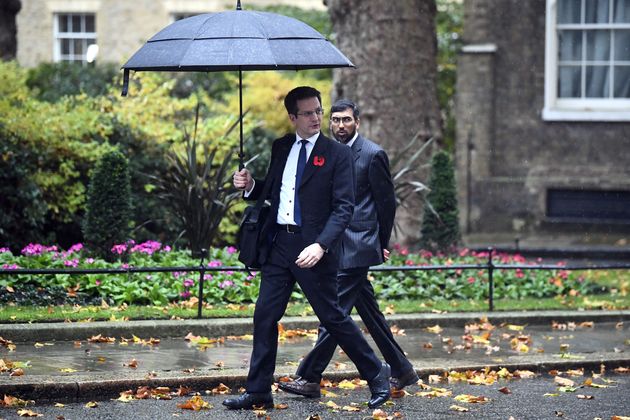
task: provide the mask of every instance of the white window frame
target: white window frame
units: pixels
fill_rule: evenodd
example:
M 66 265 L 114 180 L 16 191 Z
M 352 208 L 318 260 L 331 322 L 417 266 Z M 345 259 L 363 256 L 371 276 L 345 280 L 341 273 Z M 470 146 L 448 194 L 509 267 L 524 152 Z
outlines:
M 53 38 L 54 42 L 53 49 L 53 58 L 54 62 L 76 62 L 80 61 L 83 65 L 87 65 L 87 47 L 92 44 L 97 44 L 96 13 L 86 12 L 55 12 L 53 15 Z M 62 54 L 61 44 L 64 39 L 85 39 L 93 41 L 87 43 L 82 54 Z M 80 16 L 81 18 L 82 32 L 60 32 L 60 16 Z M 94 32 L 87 32 L 85 26 L 85 16 L 92 16 L 94 19 Z
M 546 5 L 545 57 L 545 84 L 544 107 L 542 111 L 543 120 L 550 121 L 630 121 L 630 99 L 618 99 L 614 98 L 602 99 L 558 98 L 558 47 L 557 24 L 557 0 L 547 0 Z M 630 29 L 630 24 L 610 24 L 609 28 L 622 29 Z M 579 24 L 579 28 L 591 29 L 588 24 Z M 597 28 L 602 29 L 598 24 Z

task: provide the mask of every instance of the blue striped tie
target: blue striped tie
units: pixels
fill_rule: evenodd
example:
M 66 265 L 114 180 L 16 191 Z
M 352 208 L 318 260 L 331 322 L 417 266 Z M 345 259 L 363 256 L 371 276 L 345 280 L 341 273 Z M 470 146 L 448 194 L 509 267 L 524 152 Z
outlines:
M 301 226 L 301 209 L 298 194 L 298 190 L 306 164 L 306 148 L 307 140 L 299 140 L 302 144 L 299 153 L 297 165 L 296 175 L 296 179 L 294 191 L 294 218 L 296 225 Z

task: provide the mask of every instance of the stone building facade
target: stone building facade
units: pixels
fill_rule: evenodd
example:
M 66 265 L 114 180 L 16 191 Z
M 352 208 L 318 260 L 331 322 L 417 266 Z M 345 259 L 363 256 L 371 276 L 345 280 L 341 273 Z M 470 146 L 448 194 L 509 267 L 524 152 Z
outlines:
M 599 2 L 579 0 L 465 0 L 464 45 L 458 60 L 456 167 L 462 231 L 467 244 L 532 247 L 619 247 L 630 250 L 630 1 L 618 0 Z
M 64 61 L 86 61 L 87 47 L 92 44 L 98 45 L 97 61 L 104 62 L 124 63 L 148 38 L 176 19 L 196 14 L 235 9 L 237 0 L 42 0 L 22 0 L 22 9 L 17 17 L 18 37 L 17 61 L 24 66 L 31 67 L 43 62 Z M 318 0 L 241 0 L 242 8 L 246 11 L 249 6 L 288 5 L 321 10 L 325 9 L 323 2 Z

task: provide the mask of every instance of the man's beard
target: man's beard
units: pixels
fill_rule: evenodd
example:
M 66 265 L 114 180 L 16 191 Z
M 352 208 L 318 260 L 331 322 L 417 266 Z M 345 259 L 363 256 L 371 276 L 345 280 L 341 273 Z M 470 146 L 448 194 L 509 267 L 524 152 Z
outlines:
M 337 136 L 337 134 L 333 133 L 333 135 L 337 141 L 342 142 L 340 143 L 346 144 L 355 136 L 356 132 L 356 130 L 354 130 L 350 132 L 348 131 L 346 131 L 345 139 Z

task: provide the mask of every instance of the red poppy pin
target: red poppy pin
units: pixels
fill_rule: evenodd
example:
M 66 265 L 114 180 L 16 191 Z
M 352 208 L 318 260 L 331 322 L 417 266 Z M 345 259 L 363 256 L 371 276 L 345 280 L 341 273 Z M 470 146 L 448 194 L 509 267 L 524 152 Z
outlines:
M 314 156 L 313 164 L 316 166 L 323 166 L 325 162 L 325 158 L 322 156 Z

